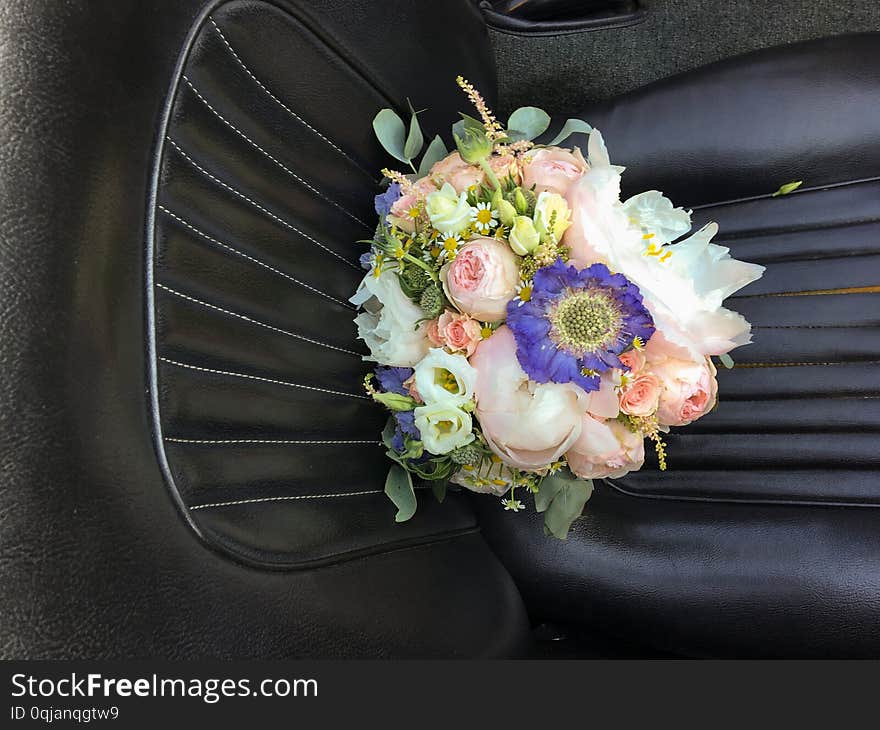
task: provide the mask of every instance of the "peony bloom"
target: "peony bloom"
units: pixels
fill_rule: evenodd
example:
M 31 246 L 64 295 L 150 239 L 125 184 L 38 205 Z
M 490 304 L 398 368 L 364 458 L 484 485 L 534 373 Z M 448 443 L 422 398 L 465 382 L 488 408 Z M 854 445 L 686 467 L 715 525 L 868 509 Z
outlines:
M 514 297 L 519 279 L 519 268 L 515 257 L 508 245 L 490 238 L 476 238 L 461 248 L 453 261 L 444 266 L 440 274 L 448 298 L 461 311 L 481 321 L 495 322 L 504 319 L 508 302 Z
M 622 204 L 622 210 L 629 220 L 635 225 L 641 228 L 643 232 L 649 234 L 653 243 L 659 245 L 671 242 L 688 232 L 691 227 L 691 220 L 690 213 L 682 208 L 674 206 L 672 202 L 657 190 L 650 190 L 631 197 Z
M 462 352 L 468 357 L 473 353 L 482 337 L 482 329 L 479 323 L 467 315 L 458 313 L 447 309 L 440 317 L 428 323 L 427 334 L 429 340 L 434 347 L 445 347 L 454 352 Z
M 442 188 L 429 194 L 426 199 L 426 209 L 432 225 L 439 231 L 445 234 L 455 235 L 460 234 L 469 225 L 471 218 L 471 208 L 467 201 L 467 196 L 466 192 L 457 193 L 451 184 L 445 183 Z
M 450 397 L 450 398 L 414 408 L 415 425 L 418 429 L 425 449 L 432 454 L 443 455 L 474 441 L 471 416 L 460 408 L 461 402 L 460 398 Z
M 480 343 L 470 361 L 476 372 L 476 414 L 489 447 L 510 467 L 527 470 L 540 470 L 559 459 L 580 435 L 582 416 L 587 410 L 589 399 L 583 390 L 571 384 L 538 384 L 531 382 L 519 364 L 516 355 L 516 342 L 510 329 L 503 325 L 489 338 Z
M 566 453 L 566 459 L 572 472 L 583 479 L 618 478 L 631 471 L 640 469 L 644 461 L 644 440 L 641 434 L 632 432 L 623 424 L 616 420 L 600 421 L 586 414 L 583 419 L 580 436 Z
M 714 407 L 717 397 L 716 369 L 709 358 L 698 361 L 691 361 L 668 358 L 660 362 L 651 364 L 651 369 L 657 377 L 662 388 L 657 415 L 660 424 L 666 426 L 684 426 L 706 414 Z
M 659 400 L 663 389 L 660 379 L 652 373 L 643 373 L 630 378 L 620 393 L 620 410 L 627 415 L 638 417 L 645 417 L 653 415 L 658 410 Z
M 448 183 L 459 193 L 467 191 L 470 187 L 482 185 L 486 178 L 485 173 L 480 166 L 467 163 L 461 157 L 457 150 L 432 166 L 429 176 L 441 184 Z M 488 158 L 488 165 L 500 180 L 511 174 L 516 181 L 519 175 L 516 158 L 511 155 L 498 156 L 494 155 Z
M 576 147 L 571 151 L 557 147 L 548 147 L 533 150 L 526 154 L 523 161 L 522 180 L 523 187 L 527 189 L 534 187 L 536 194 L 546 191 L 565 196 L 572 185 L 588 171 L 589 167 L 580 150 Z
M 425 323 L 420 323 L 425 313 L 402 292 L 396 272 L 387 270 L 376 277 L 372 270 L 365 276 L 355 294 L 350 300 L 354 305 L 365 309 L 354 320 L 358 328 L 358 337 L 364 341 L 370 350 L 371 355 L 363 359 L 399 367 L 410 367 L 416 364 L 427 354 L 429 343 L 425 333 Z
M 440 348 L 430 349 L 428 354 L 414 369 L 415 386 L 420 397 L 426 404 L 456 398 L 462 401 L 473 400 L 476 377 L 476 372 L 463 355 L 451 354 Z

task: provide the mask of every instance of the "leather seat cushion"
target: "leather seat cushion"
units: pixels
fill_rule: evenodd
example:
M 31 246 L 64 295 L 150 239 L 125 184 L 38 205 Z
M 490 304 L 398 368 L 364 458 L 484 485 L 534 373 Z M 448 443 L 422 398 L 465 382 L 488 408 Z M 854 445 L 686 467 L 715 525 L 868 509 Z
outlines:
M 880 638 L 873 629 L 880 617 L 880 565 L 869 557 L 880 554 L 880 366 L 880 148 L 875 127 L 880 115 L 880 34 L 867 34 L 803 43 L 755 53 L 672 78 L 583 113 L 584 118 L 603 131 L 613 161 L 627 166 L 624 196 L 656 187 L 693 212 L 695 227 L 715 219 L 722 229 L 716 239 L 738 257 L 767 265 L 766 275 L 728 302 L 753 322 L 754 343 L 733 353 L 737 367 L 719 372 L 720 403 L 716 412 L 667 436 L 669 471 L 660 472 L 652 455 L 642 471 L 601 485 L 568 543 L 557 545 L 535 538 L 534 526 L 482 505 L 481 522 L 522 588 L 533 612 L 557 620 L 606 624 L 680 652 L 762 654 L 877 654 Z M 786 196 L 771 196 L 782 183 L 803 179 L 803 188 Z

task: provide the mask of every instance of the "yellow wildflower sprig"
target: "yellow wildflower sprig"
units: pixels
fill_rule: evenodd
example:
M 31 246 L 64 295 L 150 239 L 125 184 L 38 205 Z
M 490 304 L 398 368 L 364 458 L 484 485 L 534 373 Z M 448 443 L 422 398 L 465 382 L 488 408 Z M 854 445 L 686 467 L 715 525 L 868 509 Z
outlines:
M 408 194 L 412 192 L 415 184 L 403 174 L 395 170 L 391 170 L 387 168 L 383 168 L 381 171 L 384 176 L 391 181 L 400 184 L 402 194 Z

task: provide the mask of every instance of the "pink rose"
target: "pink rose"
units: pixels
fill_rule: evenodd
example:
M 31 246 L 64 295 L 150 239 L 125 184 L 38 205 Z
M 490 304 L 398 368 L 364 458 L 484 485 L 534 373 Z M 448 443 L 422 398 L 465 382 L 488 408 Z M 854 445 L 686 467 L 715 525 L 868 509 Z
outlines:
M 479 185 L 485 182 L 485 173 L 480 166 L 466 163 L 457 151 L 434 164 L 431 169 L 429 175 L 435 183 L 439 182 L 438 189 L 445 182 L 450 184 L 460 193 L 475 185 Z M 488 159 L 490 167 L 500 180 L 511 174 L 518 180 L 518 168 L 516 159 L 511 155 L 498 156 L 494 155 Z
M 481 237 L 470 241 L 460 249 L 454 260 L 441 268 L 441 278 L 450 301 L 461 311 L 481 321 L 496 322 L 505 318 L 507 303 L 515 296 L 519 275 L 519 270 L 515 256 L 507 245 L 494 239 Z
M 406 195 L 402 195 L 391 207 L 388 217 L 389 222 L 408 232 L 413 232 L 415 228 L 415 221 L 410 212 L 430 193 L 437 189 L 430 177 L 424 177 L 417 181 Z
M 574 182 L 579 179 L 588 171 L 589 167 L 580 150 L 576 147 L 571 151 L 556 147 L 534 149 L 523 157 L 522 184 L 524 188 L 529 189 L 534 185 L 536 194 L 541 192 L 548 191 L 565 196 Z
M 502 326 L 487 339 L 480 342 L 469 362 L 477 371 L 475 388 L 476 414 L 489 447 L 509 466 L 520 469 L 538 471 L 558 460 L 580 435 L 582 418 L 587 406 L 587 394 L 574 384 L 532 383 L 521 367 L 516 356 L 516 342 L 512 332 L 507 326 Z
M 656 375 L 649 373 L 644 373 L 631 378 L 620 394 L 620 410 L 626 414 L 638 417 L 648 417 L 657 411 L 662 388 L 660 380 Z
M 657 413 L 659 424 L 667 426 L 684 426 L 704 415 L 714 407 L 717 396 L 716 370 L 710 359 L 706 358 L 702 361 L 696 361 L 669 358 L 651 365 L 651 370 L 658 378 L 662 389 Z
M 427 333 L 429 339 L 434 347 L 444 346 L 453 352 L 462 352 L 468 357 L 472 355 L 482 337 L 481 333 L 482 329 L 479 323 L 467 315 L 447 310 L 437 319 L 428 324 Z
M 638 470 L 643 465 L 645 453 L 643 436 L 632 432 L 617 420 L 600 421 L 586 414 L 583 419 L 580 436 L 566 453 L 566 459 L 572 472 L 583 479 L 618 478 L 631 471 Z

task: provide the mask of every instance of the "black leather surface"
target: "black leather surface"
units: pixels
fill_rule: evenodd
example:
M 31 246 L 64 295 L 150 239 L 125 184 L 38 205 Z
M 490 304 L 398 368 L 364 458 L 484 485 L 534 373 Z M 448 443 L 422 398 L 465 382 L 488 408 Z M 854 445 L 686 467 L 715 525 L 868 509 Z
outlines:
M 651 458 L 643 471 L 601 486 L 567 544 L 545 543 L 533 525 L 480 504 L 481 523 L 523 591 L 531 611 L 539 618 L 588 624 L 627 633 L 674 652 L 751 655 L 880 655 L 880 460 L 880 252 L 877 235 L 880 218 L 880 34 L 817 41 L 754 54 L 655 84 L 607 106 L 585 111 L 584 117 L 602 129 L 613 161 L 630 166 L 624 176 L 626 195 L 656 187 L 681 204 L 695 204 L 694 225 L 716 220 L 722 229 L 716 241 L 730 247 L 734 256 L 767 265 L 765 276 L 729 301 L 754 324 L 754 343 L 734 352 L 737 368 L 719 373 L 719 410 L 667 437 L 669 470 L 661 474 Z M 803 178 L 804 188 L 784 197 L 770 197 L 781 183 Z
M 522 604 L 510 579 L 473 528 L 474 520 L 465 504 L 424 513 L 413 526 L 394 531 L 392 506 L 373 494 L 332 502 L 307 499 L 273 511 L 262 503 L 200 513 L 200 527 L 218 540 L 202 542 L 173 502 L 154 448 L 151 412 L 145 263 L 154 201 L 291 276 L 321 275 L 313 284 L 342 297 L 353 279 L 337 259 L 321 255 L 198 172 L 174 148 L 161 147 L 164 117 L 179 55 L 205 7 L 202 2 L 28 1 L 0 5 L 0 48 L 2 53 L 0 271 L 0 465 L 0 654 L 5 657 L 82 657 L 499 656 L 518 651 L 526 629 Z M 410 0 L 375 2 L 245 3 L 211 10 L 267 85 L 289 97 L 362 165 L 378 163 L 363 122 L 383 100 L 362 95 L 355 110 L 326 94 L 340 51 L 390 97 L 436 98 L 435 112 L 448 118 L 461 104 L 453 75 L 466 72 L 491 93 L 478 16 L 465 1 L 426 8 Z M 156 218 L 160 258 L 156 283 L 283 329 L 309 325 L 305 294 L 277 274 L 197 236 L 173 217 Z M 333 351 L 323 361 L 292 344 L 291 337 L 158 289 L 162 355 L 200 366 L 210 365 L 315 384 L 348 362 Z M 163 418 L 176 438 L 301 434 L 305 407 L 316 425 L 326 416 L 324 400 L 304 403 L 288 388 L 169 366 L 163 376 Z M 206 60 L 217 48 L 216 38 L 194 46 L 193 82 L 218 111 L 276 157 L 356 215 L 368 214 L 370 192 L 356 168 L 319 164 L 320 146 L 305 144 L 302 131 L 261 95 L 231 57 Z M 224 124 L 185 86 L 176 90 L 171 128 L 176 143 L 204 168 L 317 234 L 337 209 L 298 184 Z M 187 504 L 246 495 L 250 479 L 258 490 L 332 489 L 366 479 L 350 463 L 378 464 L 363 452 L 351 460 L 318 452 L 310 466 L 336 472 L 330 484 L 289 451 L 268 444 L 217 449 L 176 443 L 168 449 Z M 322 560 L 324 567 L 293 572 L 253 567 L 293 548 L 298 556 Z M 357 226 L 341 212 L 330 234 L 341 255 L 357 256 L 342 240 Z M 323 336 L 351 346 L 350 336 L 323 310 Z M 306 33 L 282 35 L 314 21 L 321 23 L 321 43 Z M 151 200 L 151 175 L 157 159 L 162 161 L 159 199 Z M 309 434 L 363 435 L 373 428 L 366 415 L 356 434 L 313 429 Z M 239 14 L 277 20 L 254 31 Z M 449 70 L 436 63 L 450 47 L 456 52 Z M 321 47 L 329 62 L 308 68 Z M 230 559 L 228 548 L 251 563 Z

